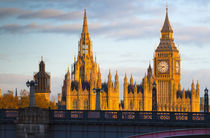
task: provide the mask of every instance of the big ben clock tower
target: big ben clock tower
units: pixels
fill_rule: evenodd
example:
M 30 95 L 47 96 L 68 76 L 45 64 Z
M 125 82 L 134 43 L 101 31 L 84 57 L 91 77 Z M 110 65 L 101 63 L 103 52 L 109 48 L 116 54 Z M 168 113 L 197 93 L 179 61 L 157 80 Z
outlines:
M 158 46 L 155 51 L 154 59 L 154 76 L 157 86 L 157 101 L 158 111 L 175 111 L 176 101 L 177 95 L 176 93 L 180 84 L 180 57 L 179 52 L 175 45 L 173 35 L 173 30 L 170 24 L 168 16 L 168 5 L 166 8 L 166 14 L 164 24 L 161 31 L 161 35 L 160 42 Z

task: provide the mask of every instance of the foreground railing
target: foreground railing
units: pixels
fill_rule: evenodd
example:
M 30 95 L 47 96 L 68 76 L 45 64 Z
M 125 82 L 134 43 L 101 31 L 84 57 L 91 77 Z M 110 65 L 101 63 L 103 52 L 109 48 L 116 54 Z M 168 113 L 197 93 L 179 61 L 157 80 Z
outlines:
M 99 111 L 81 110 L 50 110 L 50 120 L 102 120 L 107 121 L 105 120 L 128 121 L 178 121 L 203 122 L 207 121 L 208 123 L 210 120 L 210 114 L 208 113 L 204 113 L 198 112 L 194 113 L 190 112 L 154 112 L 134 111 Z
M 18 109 L 1 109 L 0 112 L 0 121 L 11 121 L 16 120 L 16 119 L 18 115 Z
M 77 120 L 86 121 L 90 120 L 103 121 L 119 121 L 124 122 L 122 121 L 138 122 L 142 122 L 146 121 L 153 122 L 186 122 L 199 123 L 203 123 L 210 124 L 210 113 L 196 112 L 156 112 L 136 111 L 102 111 L 82 110 L 51 110 L 45 109 L 49 111 L 49 120 L 52 121 L 66 121 Z M 0 112 L 0 121 L 16 120 L 16 119 L 18 115 L 18 109 L 1 109 Z

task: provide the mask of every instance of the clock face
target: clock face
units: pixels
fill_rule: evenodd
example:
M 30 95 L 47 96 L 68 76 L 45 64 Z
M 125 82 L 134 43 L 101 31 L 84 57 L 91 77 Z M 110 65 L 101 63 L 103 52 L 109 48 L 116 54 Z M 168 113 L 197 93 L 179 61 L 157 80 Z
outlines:
M 176 64 L 176 68 L 174 69 L 176 69 L 176 73 L 179 73 L 179 62 L 177 60 Z
M 158 71 L 162 73 L 166 73 L 168 71 L 168 67 L 169 67 L 167 62 L 165 61 L 161 61 L 158 65 Z

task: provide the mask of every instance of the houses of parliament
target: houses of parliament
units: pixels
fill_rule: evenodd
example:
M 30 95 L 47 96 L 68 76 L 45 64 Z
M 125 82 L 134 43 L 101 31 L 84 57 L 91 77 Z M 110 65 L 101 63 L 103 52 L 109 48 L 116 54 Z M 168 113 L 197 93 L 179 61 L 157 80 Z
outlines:
M 140 84 L 134 83 L 132 75 L 129 80 L 125 73 L 124 82 L 124 92 L 123 101 L 119 103 L 119 79 L 117 71 L 113 76 L 109 71 L 107 82 L 102 82 L 100 68 L 93 55 L 90 35 L 88 31 L 88 27 L 86 11 L 85 8 L 84 14 L 83 27 L 78 48 L 78 55 L 74 59 L 73 68 L 67 71 L 64 78 L 62 89 L 62 94 L 58 94 L 58 101 L 59 107 L 64 108 L 67 110 L 96 110 L 96 92 L 92 89 L 101 89 L 99 100 L 100 100 L 100 110 L 121 110 L 144 111 L 152 111 L 154 105 L 153 101 L 156 100 L 156 111 L 192 112 L 200 112 L 200 94 L 199 83 L 192 82 L 190 91 L 182 88 L 180 83 L 181 71 L 181 60 L 179 52 L 174 42 L 173 31 L 172 27 L 171 27 L 168 15 L 168 6 L 166 10 L 165 20 L 161 32 L 160 40 L 159 44 L 155 50 L 153 61 L 153 69 L 150 64 Z M 43 60 L 40 63 L 40 71 L 33 77 L 39 84 L 36 89 L 36 94 L 41 94 L 49 100 L 50 92 L 50 78 L 49 74 L 45 73 L 45 64 Z M 156 94 L 153 93 L 153 88 L 156 87 Z

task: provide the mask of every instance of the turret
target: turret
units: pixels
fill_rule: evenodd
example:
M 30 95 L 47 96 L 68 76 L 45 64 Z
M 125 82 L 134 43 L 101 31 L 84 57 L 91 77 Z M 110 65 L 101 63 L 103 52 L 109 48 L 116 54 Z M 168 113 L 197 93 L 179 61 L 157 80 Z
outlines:
M 113 107 L 113 98 L 112 100 L 113 96 L 113 84 L 112 79 L 111 72 L 109 69 L 108 82 L 108 109 L 110 110 L 114 110 L 112 109 Z
M 109 69 L 108 82 L 108 89 L 111 88 L 112 88 L 112 78 L 111 71 Z
M 196 89 L 196 96 L 199 96 L 200 98 L 200 91 L 199 82 L 197 80 Z
M 128 110 L 128 87 L 127 76 L 125 72 L 124 83 L 124 110 Z
M 179 82 L 178 86 L 178 90 L 181 91 L 181 84 Z
M 62 103 L 61 102 L 61 93 L 58 93 L 58 104 Z
M 137 95 L 137 84 L 135 80 L 134 87 L 134 95 Z M 137 97 L 136 96 L 136 98 L 137 98 Z M 138 104 L 138 103 L 137 102 L 137 104 Z
M 100 88 L 101 88 L 101 77 L 100 68 L 98 67 L 97 82 L 97 87 Z
M 66 75 L 66 110 L 71 110 L 71 99 L 70 95 L 71 91 L 71 81 L 69 67 Z
M 192 93 L 195 94 L 195 86 L 194 81 L 192 81 L 191 88 Z
M 116 70 L 115 81 L 115 90 L 118 91 L 119 91 L 119 78 Z
M 39 85 L 35 86 L 35 97 L 39 96 L 43 97 L 48 101 L 46 102 L 50 102 L 50 92 L 51 94 L 50 85 L 50 73 L 49 75 L 46 71 L 45 73 L 45 64 L 43 60 L 43 57 L 41 57 L 41 60 L 39 66 L 39 72 L 34 75 L 34 79 L 38 84 Z
M 147 88 L 147 83 L 148 83 L 146 74 L 145 72 L 144 83 L 144 88 Z
M 43 60 L 43 57 L 41 57 L 41 61 L 39 65 L 39 72 L 45 72 L 45 64 Z
M 185 95 L 185 89 L 183 87 L 182 98 L 184 101 L 185 99 L 186 96 Z
M 151 79 L 152 77 L 152 71 L 151 64 L 149 64 L 149 66 L 147 70 L 148 78 Z M 153 82 L 152 81 L 152 83 L 153 83 Z
M 74 57 L 74 64 L 76 61 L 76 54 Z
M 133 85 L 133 78 L 131 74 L 130 81 L 130 85 Z

